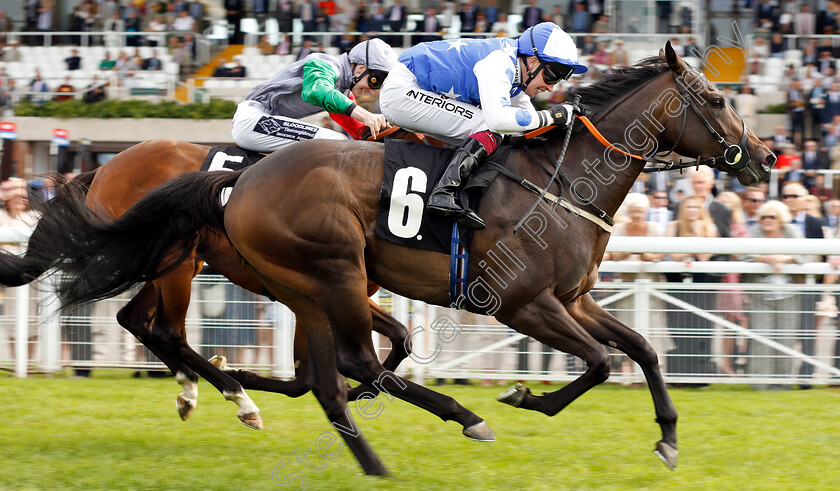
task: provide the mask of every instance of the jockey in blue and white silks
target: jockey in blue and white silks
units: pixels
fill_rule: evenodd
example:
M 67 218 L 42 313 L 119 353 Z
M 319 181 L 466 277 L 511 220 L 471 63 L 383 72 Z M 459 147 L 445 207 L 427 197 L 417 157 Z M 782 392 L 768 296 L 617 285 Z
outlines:
M 587 69 L 578 62 L 577 49 L 571 37 L 555 24 L 546 22 L 527 29 L 519 38 L 461 39 L 421 43 L 405 51 L 391 71 L 380 92 L 380 105 L 382 113 L 391 123 L 411 130 L 451 139 L 467 139 L 459 148 L 441 180 L 432 192 L 426 209 L 456 219 L 463 225 L 474 228 L 484 228 L 484 223 L 474 212 L 463 209 L 456 195 L 462 184 L 486 156 L 494 151 L 500 140 L 500 133 L 522 132 L 553 124 L 567 126 L 573 122 L 575 108 L 569 104 L 556 106 L 548 110 L 536 111 L 530 99 L 538 93 L 552 90 L 555 84 Z

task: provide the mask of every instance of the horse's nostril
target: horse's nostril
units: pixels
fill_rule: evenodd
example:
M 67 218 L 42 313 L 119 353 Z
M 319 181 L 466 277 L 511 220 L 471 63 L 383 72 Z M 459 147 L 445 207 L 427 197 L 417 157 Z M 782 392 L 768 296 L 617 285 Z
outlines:
M 777 159 L 776 155 L 771 152 L 765 157 L 764 162 L 764 163 L 767 167 L 772 168 L 775 164 L 777 160 Z

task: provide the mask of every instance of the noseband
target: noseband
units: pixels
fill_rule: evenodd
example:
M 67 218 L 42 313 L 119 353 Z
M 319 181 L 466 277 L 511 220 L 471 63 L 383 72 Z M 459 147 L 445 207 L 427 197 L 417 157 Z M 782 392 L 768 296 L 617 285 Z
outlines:
M 725 149 L 722 155 L 699 160 L 697 164 L 707 165 L 713 167 L 718 164 L 726 164 L 734 170 L 741 170 L 750 163 L 750 154 L 747 147 L 747 129 L 743 118 L 732 108 L 738 116 L 742 124 L 742 136 L 737 144 L 729 144 L 725 140 L 700 111 L 696 103 L 689 92 L 688 87 L 675 72 L 674 79 L 680 94 L 712 135 Z M 686 124 L 687 111 L 683 111 L 683 117 L 679 136 L 668 153 L 672 153 L 678 145 L 683 136 Z

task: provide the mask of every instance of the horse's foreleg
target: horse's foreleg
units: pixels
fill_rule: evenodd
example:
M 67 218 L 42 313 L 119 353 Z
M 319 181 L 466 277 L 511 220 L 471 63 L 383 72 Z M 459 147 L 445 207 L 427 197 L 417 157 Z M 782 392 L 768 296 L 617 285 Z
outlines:
M 663 380 L 656 353 L 644 337 L 628 327 L 615 318 L 594 301 L 590 295 L 586 294 L 569 306 L 569 312 L 590 334 L 602 344 L 611 346 L 625 353 L 640 366 L 646 378 L 653 399 L 657 421 L 661 428 L 663 438 L 657 444 L 656 453 L 671 470 L 675 469 L 677 458 L 677 440 L 676 431 L 677 413 Z
M 554 415 L 591 388 L 605 381 L 609 375 L 609 356 L 605 348 L 582 328 L 550 290 L 546 290 L 541 293 L 529 304 L 519 309 L 511 315 L 498 319 L 521 333 L 528 335 L 553 348 L 579 357 L 587 363 L 588 368 L 581 376 L 561 389 L 539 396 L 532 395 L 526 386 L 519 384 L 507 390 L 500 395 L 498 400 L 516 407 L 538 411 L 550 416 Z
M 385 360 L 382 364 L 385 369 L 392 372 L 396 370 L 401 362 L 408 357 L 409 353 L 406 349 L 406 345 L 405 341 L 408 335 L 408 329 L 378 305 L 373 300 L 369 299 L 369 305 L 372 316 L 372 326 L 373 330 L 389 338 L 391 345 L 391 349 Z M 362 384 L 350 390 L 348 394 L 348 400 L 354 401 L 364 393 L 378 394 L 379 388 Z

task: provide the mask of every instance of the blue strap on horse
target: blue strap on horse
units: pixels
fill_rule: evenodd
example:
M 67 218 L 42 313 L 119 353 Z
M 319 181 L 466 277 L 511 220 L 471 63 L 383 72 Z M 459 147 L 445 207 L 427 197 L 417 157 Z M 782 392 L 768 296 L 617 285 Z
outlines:
M 452 232 L 450 262 L 450 305 L 454 308 L 463 309 L 467 309 L 468 263 L 468 253 L 461 240 L 459 227 L 456 220 L 452 227 Z

